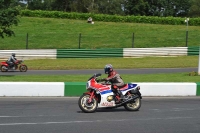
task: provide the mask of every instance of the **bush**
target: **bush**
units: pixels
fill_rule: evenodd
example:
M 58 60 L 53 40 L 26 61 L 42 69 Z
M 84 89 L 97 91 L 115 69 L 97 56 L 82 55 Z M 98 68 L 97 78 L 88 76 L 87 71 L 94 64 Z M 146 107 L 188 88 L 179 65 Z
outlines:
M 73 19 L 86 20 L 90 15 L 95 21 L 114 22 L 121 22 L 138 23 L 142 23 L 159 24 L 178 25 L 185 25 L 185 18 L 175 17 L 166 17 L 148 16 L 122 16 L 116 15 L 100 14 L 82 13 L 70 12 L 52 11 L 34 10 L 29 10 L 25 9 L 27 10 L 21 10 L 21 14 L 22 16 L 35 17 L 41 17 L 56 18 L 60 18 Z M 200 26 L 200 18 L 190 18 L 189 25 L 198 26 Z
M 195 72 L 193 71 L 189 73 L 189 76 L 198 76 L 198 72 Z

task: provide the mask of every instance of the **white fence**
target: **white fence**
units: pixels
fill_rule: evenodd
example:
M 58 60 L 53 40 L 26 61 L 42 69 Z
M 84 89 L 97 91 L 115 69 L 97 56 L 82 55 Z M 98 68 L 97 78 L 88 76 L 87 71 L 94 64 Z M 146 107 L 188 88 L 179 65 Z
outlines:
M 124 48 L 123 51 L 123 57 L 137 57 L 152 56 L 182 56 L 187 55 L 187 52 L 188 48 L 186 47 L 163 47 L 161 48 Z
M 57 50 L 55 49 L 38 49 L 36 50 L 0 50 L 0 59 L 7 59 L 12 55 L 10 54 L 15 53 L 18 60 L 19 59 L 47 59 L 45 58 L 52 59 L 56 59 Z
M 163 47 L 159 48 L 124 48 L 123 51 L 123 57 L 128 58 L 133 57 L 137 57 L 154 56 L 186 56 L 188 51 L 188 48 L 186 47 Z M 37 49 L 33 50 L 0 50 L 0 59 L 8 59 L 11 55 L 12 53 L 16 53 L 16 57 L 19 59 L 47 59 L 45 58 L 52 59 L 56 59 L 57 55 L 57 50 L 55 49 Z

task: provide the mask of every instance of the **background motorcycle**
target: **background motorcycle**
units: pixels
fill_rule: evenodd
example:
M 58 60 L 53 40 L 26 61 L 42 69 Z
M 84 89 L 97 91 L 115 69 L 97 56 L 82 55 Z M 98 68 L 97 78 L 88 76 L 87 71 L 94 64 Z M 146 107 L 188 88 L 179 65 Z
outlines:
M 99 73 L 100 74 L 95 74 L 90 78 L 89 79 L 86 85 L 87 92 L 83 93 L 83 95 L 79 98 L 78 103 L 79 107 L 83 112 L 88 113 L 92 113 L 96 111 L 98 107 L 99 108 L 114 108 L 122 106 L 124 106 L 125 109 L 129 111 L 138 111 L 141 106 L 141 101 L 142 97 L 140 91 L 140 86 L 136 85 L 138 84 L 133 84 L 129 83 L 124 85 L 120 90 L 123 94 L 126 97 L 122 100 L 121 101 L 119 96 L 111 90 L 111 84 L 104 84 L 98 83 L 98 79 L 97 78 L 102 75 Z
M 1 62 L 1 66 L 0 64 L 1 68 L 0 66 L 2 72 L 7 72 L 9 70 L 17 70 L 19 67 L 20 72 L 26 72 L 28 69 L 26 65 L 21 63 L 24 61 L 22 60 L 17 60 L 14 64 L 13 68 L 12 66 L 11 68 L 6 61 Z

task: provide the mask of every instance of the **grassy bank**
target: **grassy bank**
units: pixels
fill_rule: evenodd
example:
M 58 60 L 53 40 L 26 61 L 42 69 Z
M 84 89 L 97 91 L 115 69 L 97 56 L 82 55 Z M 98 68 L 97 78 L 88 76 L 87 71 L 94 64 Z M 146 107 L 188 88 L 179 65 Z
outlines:
M 125 23 L 103 22 L 95 22 L 94 25 L 86 23 L 86 21 L 80 20 L 59 19 L 49 18 L 41 18 L 33 17 L 35 18 L 27 17 L 21 17 L 20 20 L 19 25 L 12 27 L 16 34 L 16 37 L 7 37 L 3 39 L 0 39 L 0 49 L 26 49 L 26 37 L 28 32 L 28 49 L 46 49 L 75 48 L 79 48 L 79 42 L 80 40 L 80 47 L 83 48 L 128 48 L 132 47 L 133 32 L 134 34 L 134 47 L 138 47 L 142 48 L 147 47 L 177 47 L 186 46 L 185 38 L 186 36 L 186 26 L 176 25 L 166 25 L 152 24 L 130 23 Z M 200 41 L 200 26 L 189 26 L 189 31 L 188 46 L 198 46 Z M 79 41 L 80 32 L 81 34 L 81 38 Z

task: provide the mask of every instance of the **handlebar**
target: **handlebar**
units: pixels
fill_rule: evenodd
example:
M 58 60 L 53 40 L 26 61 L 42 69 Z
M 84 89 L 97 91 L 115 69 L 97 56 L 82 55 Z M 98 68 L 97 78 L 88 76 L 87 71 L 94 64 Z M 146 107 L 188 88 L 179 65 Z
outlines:
M 101 82 L 100 84 L 107 85 L 111 85 L 111 83 L 110 82 L 103 79 L 96 79 L 96 80 L 98 83 Z M 103 81 L 105 82 L 102 82 Z

